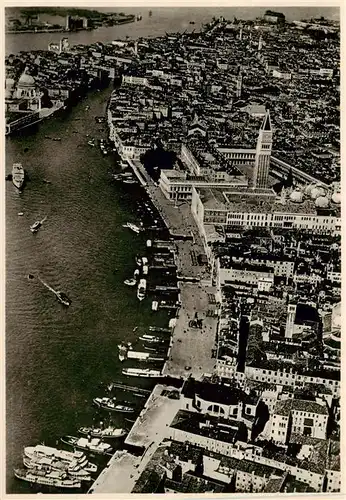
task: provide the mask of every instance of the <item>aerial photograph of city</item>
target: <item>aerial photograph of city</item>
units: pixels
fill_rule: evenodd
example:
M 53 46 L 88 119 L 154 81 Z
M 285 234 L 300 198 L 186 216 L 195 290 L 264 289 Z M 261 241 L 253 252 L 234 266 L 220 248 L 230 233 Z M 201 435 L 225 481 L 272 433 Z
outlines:
M 161 7 L 157 6 L 5 7 L 5 216 L 6 494 L 200 494 L 283 493 L 341 493 L 340 446 L 341 298 L 340 7 L 274 6 Z

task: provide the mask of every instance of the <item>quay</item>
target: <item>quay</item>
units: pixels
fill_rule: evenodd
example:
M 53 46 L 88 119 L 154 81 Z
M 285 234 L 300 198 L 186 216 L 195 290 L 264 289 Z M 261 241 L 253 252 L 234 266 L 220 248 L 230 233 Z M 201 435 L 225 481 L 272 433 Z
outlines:
M 157 384 L 153 390 L 142 411 L 136 420 L 132 428 L 125 441 L 125 445 L 130 449 L 138 450 L 135 455 L 126 451 L 117 451 L 106 467 L 91 487 L 88 493 L 98 494 L 103 493 L 121 494 L 130 493 L 134 487 L 136 482 L 159 446 L 163 439 L 169 436 L 170 425 L 175 415 L 180 408 L 181 403 L 178 390 L 174 387 Z M 177 395 L 177 397 L 167 397 Z
M 180 378 L 190 376 L 199 379 L 205 374 L 213 373 L 215 361 L 212 355 L 215 347 L 218 323 L 218 314 L 207 316 L 207 310 L 216 309 L 217 301 L 217 289 L 213 286 L 209 267 L 205 264 L 205 250 L 196 224 L 187 203 L 176 204 L 165 197 L 159 188 L 153 181 L 139 161 L 130 161 L 131 166 L 135 166 L 137 170 L 146 182 L 145 188 L 153 204 L 159 212 L 174 241 L 175 242 L 155 242 L 160 248 L 167 246 L 174 251 L 177 273 L 181 278 L 177 285 L 180 292 L 180 300 L 181 306 L 178 310 L 167 359 L 162 372 L 164 376 Z M 204 324 L 201 329 L 188 326 L 197 314 Z M 202 255 L 204 259 L 197 259 Z

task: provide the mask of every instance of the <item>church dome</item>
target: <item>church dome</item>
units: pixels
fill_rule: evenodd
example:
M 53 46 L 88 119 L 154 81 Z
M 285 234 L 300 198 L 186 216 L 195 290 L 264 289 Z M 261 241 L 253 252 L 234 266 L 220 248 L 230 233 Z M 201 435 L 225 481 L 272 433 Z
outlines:
M 341 194 L 336 192 L 332 195 L 331 199 L 334 204 L 340 204 L 341 202 Z
M 329 201 L 327 197 L 323 196 L 319 196 L 315 201 L 315 206 L 318 208 L 327 208 L 329 205 Z
M 311 198 L 315 200 L 320 197 L 324 197 L 325 195 L 325 191 L 323 188 L 316 186 L 314 187 L 313 187 L 310 193 Z
M 18 87 L 22 87 L 20 88 L 27 87 L 35 87 L 35 82 L 34 78 L 30 75 L 26 73 L 23 73 L 20 78 L 18 82 Z
M 290 200 L 295 203 L 302 203 L 303 201 L 303 193 L 297 189 L 290 194 Z

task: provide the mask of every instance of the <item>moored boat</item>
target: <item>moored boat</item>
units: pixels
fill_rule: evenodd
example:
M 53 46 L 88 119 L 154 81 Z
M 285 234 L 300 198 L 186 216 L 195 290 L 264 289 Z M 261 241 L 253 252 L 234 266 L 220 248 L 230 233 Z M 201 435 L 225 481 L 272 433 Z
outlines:
M 112 453 L 112 447 L 108 443 L 104 443 L 101 439 L 97 438 L 90 438 L 92 439 L 82 437 L 80 438 L 72 436 L 66 436 L 62 438 L 61 437 L 61 441 L 66 444 L 83 450 L 89 452 L 91 452 L 104 455 Z
M 125 284 L 129 286 L 135 286 L 137 282 L 135 278 L 130 278 L 132 279 L 128 279 L 124 281 L 124 285 Z
M 78 478 L 80 480 L 87 481 L 91 481 L 91 477 L 90 472 L 80 466 L 74 462 L 63 461 L 48 457 L 42 457 L 35 459 L 30 460 L 30 459 L 24 456 L 23 461 L 24 466 L 29 469 L 37 469 L 47 471 L 52 470 L 56 470 L 64 472 L 70 476 Z
M 89 435 L 93 437 L 98 437 L 104 439 L 111 439 L 120 438 L 126 435 L 127 434 L 127 430 L 123 428 L 117 428 L 113 426 L 109 426 L 103 429 L 101 428 L 89 427 L 83 427 L 79 428 L 78 432 L 81 434 L 85 435 Z
M 141 228 L 134 224 L 129 222 L 129 223 L 124 224 L 123 227 L 128 228 L 137 233 L 138 234 L 141 230 Z
M 104 397 L 102 398 L 94 398 L 93 400 L 94 404 L 103 409 L 110 411 L 120 412 L 123 413 L 130 413 L 134 412 L 134 408 L 129 406 L 127 406 L 120 404 L 116 404 L 116 398 L 110 398 Z
M 137 298 L 141 301 L 145 298 L 146 288 L 146 281 L 145 279 L 141 279 L 138 286 L 137 293 Z
M 164 342 L 162 341 L 164 340 L 159 337 L 151 335 L 145 334 L 144 334 L 138 338 L 141 340 L 147 342 L 153 343 L 157 343 Z
M 24 185 L 25 179 L 25 172 L 23 167 L 21 163 L 14 163 L 12 167 L 12 181 L 15 187 L 19 190 L 21 190 Z
M 95 473 L 97 470 L 97 466 L 94 464 L 88 461 L 84 453 L 80 451 L 76 451 L 72 452 L 51 447 L 43 445 L 37 445 L 34 447 L 30 446 L 24 448 L 24 455 L 31 460 L 36 460 L 44 457 L 59 460 L 65 461 L 71 464 L 72 468 L 78 466 L 91 473 Z
M 122 374 L 128 376 L 138 377 L 143 378 L 157 378 L 162 377 L 162 375 L 160 371 L 157 370 L 145 369 L 129 368 L 125 368 L 122 370 Z
M 50 472 L 38 469 L 15 469 L 14 473 L 17 478 L 25 481 L 37 484 L 62 488 L 81 488 L 81 482 L 76 478 L 69 478 L 67 474 L 54 470 Z

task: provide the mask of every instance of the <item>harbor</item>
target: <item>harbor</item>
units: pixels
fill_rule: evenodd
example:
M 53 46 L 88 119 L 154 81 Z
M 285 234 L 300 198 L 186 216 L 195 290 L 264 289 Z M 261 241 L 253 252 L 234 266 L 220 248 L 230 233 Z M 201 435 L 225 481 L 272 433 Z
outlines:
M 95 356 L 92 331 L 103 332 L 102 348 L 94 360 L 89 357 L 90 366 L 83 366 L 81 379 L 76 371 L 71 377 L 72 361 L 76 355 L 68 354 L 64 364 L 66 384 L 74 396 L 62 393 L 58 387 L 53 389 L 62 401 L 68 396 L 70 403 L 63 407 L 62 419 L 43 412 L 44 424 L 36 427 L 36 433 L 18 438 L 19 429 L 9 426 L 8 433 L 12 433 L 13 448 L 10 456 L 8 474 L 12 474 L 12 467 L 19 467 L 20 446 L 41 441 L 53 445 L 64 435 L 70 436 L 60 444 L 77 443 L 76 430 L 91 424 L 96 427 L 110 410 L 113 426 L 130 429 L 158 380 L 181 385 L 180 378 L 190 371 L 194 376 L 212 369 L 208 348 L 196 366 L 193 357 L 200 340 L 194 328 L 186 330 L 184 323 L 189 316 L 194 317 L 196 304 L 203 308 L 205 304 L 194 299 L 189 306 L 190 289 L 186 292 L 187 283 L 177 280 L 177 274 L 192 277 L 200 276 L 203 269 L 192 265 L 187 242 L 176 237 L 194 229 L 192 220 L 186 226 L 178 225 L 182 215 L 167 205 L 160 206 L 150 178 L 143 182 L 126 182 L 130 177 L 130 162 L 119 168 L 116 152 L 105 155 L 107 131 L 104 127 L 91 139 L 83 122 L 86 116 L 100 115 L 107 104 L 108 89 L 88 97 L 88 107 L 82 102 L 65 117 L 44 124 L 34 137 L 24 134 L 15 139 L 8 139 L 7 164 L 20 160 L 28 174 L 28 180 L 21 194 L 8 182 L 7 202 L 20 231 L 25 231 L 30 253 L 37 247 L 54 245 L 54 231 L 66 224 L 73 224 L 76 236 L 83 228 L 90 238 L 90 224 L 96 230 L 96 206 L 88 207 L 88 226 L 72 206 L 68 208 L 69 219 L 63 222 L 63 214 L 52 210 L 42 219 L 38 214 L 47 205 L 57 202 L 59 190 L 68 182 L 73 182 L 73 173 L 68 166 L 67 171 L 58 173 L 49 162 L 33 166 L 35 148 L 50 149 L 59 149 L 71 139 L 66 132 L 73 128 L 80 145 L 75 151 L 83 165 L 83 154 L 92 156 L 99 168 L 91 170 L 86 165 L 84 174 L 80 173 L 77 188 L 78 203 L 83 202 L 95 188 L 109 190 L 109 198 L 104 202 L 109 205 L 115 193 L 118 206 L 122 207 L 116 220 L 111 222 L 116 234 L 120 230 L 123 244 L 123 256 L 108 247 L 111 236 L 103 243 L 108 263 L 110 255 L 114 255 L 114 265 L 103 267 L 103 273 L 95 269 L 91 276 L 109 285 L 109 296 L 101 309 L 95 311 L 97 329 L 88 327 L 82 332 L 89 335 L 79 341 L 79 352 Z M 14 274 L 18 287 L 31 286 L 37 298 L 42 295 L 46 306 L 38 308 L 47 318 L 40 330 L 43 336 L 51 320 L 60 325 L 54 339 L 57 346 L 63 344 L 68 351 L 72 341 L 76 345 L 77 337 L 72 332 L 84 311 L 86 297 L 76 284 L 87 278 L 78 261 L 78 272 L 71 269 L 77 262 L 71 254 L 74 242 L 65 236 L 58 246 L 62 253 L 56 262 L 56 270 L 33 258 L 29 266 L 21 261 L 15 263 L 20 269 L 9 268 L 8 275 Z M 125 304 L 132 303 L 131 315 L 114 337 L 106 334 L 108 323 L 119 324 L 116 316 L 122 312 L 116 299 L 114 308 L 110 305 L 118 287 L 124 290 Z M 133 274 L 146 277 L 143 306 L 136 287 L 124 286 Z M 23 482 L 8 477 L 8 481 L 13 484 L 13 491 L 26 492 L 33 476 L 17 473 Z M 126 338 L 133 342 L 137 349 L 128 350 L 125 362 L 119 361 L 116 345 Z M 107 346 L 113 345 L 113 356 L 97 371 L 100 375 L 95 380 L 92 369 L 94 362 L 100 363 Z M 115 412 L 107 406 L 97 408 L 92 402 L 96 398 L 108 397 L 116 393 Z M 48 481 L 38 479 L 40 485 L 33 488 L 69 487 L 56 478 Z M 29 327 L 34 324 L 35 306 L 28 304 Z M 209 335 L 211 347 L 213 342 L 212 327 L 205 325 L 204 335 Z M 63 305 L 71 305 L 65 316 L 60 316 L 59 302 Z M 128 255 L 127 248 L 130 241 L 135 241 L 132 257 Z M 10 398 L 11 422 L 17 400 Z M 145 173 L 133 168 L 135 178 L 144 178 Z M 98 248 L 104 238 L 103 228 L 99 228 Z M 71 486 L 83 489 L 87 483 L 72 482 Z M 66 165 L 74 165 L 73 156 L 66 156 Z M 58 299 L 58 305 L 51 300 L 45 289 Z M 15 321 L 9 317 L 9 328 L 15 329 Z M 134 409 L 134 416 L 126 416 L 127 408 Z M 95 290 L 96 295 L 101 297 L 101 284 Z M 10 301 L 15 301 L 10 288 L 8 292 Z M 89 378 L 89 385 L 86 390 L 81 387 Z M 114 208 L 106 207 L 105 212 L 110 215 Z M 196 240 L 196 252 L 203 251 Z M 13 237 L 12 246 L 16 243 L 17 232 Z M 49 378 L 49 383 L 52 389 L 55 382 Z M 56 140 L 47 141 L 47 137 L 60 138 Z M 36 367 L 33 359 L 30 355 L 28 360 Z M 41 369 L 45 370 L 48 364 L 42 363 Z M 7 230 L 11 233 L 14 228 L 12 224 Z M 69 272 L 63 273 L 64 263 Z M 80 390 L 72 387 L 72 380 Z M 138 250 L 144 258 L 138 259 Z M 101 469 L 107 464 L 101 460 Z M 76 220 L 80 220 L 80 227 L 76 226 Z M 37 384 L 32 383 L 40 395 Z M 64 120 L 68 129 L 64 132 Z M 17 213 L 24 214 L 19 220 Z
M 130 221 L 138 223 L 141 216 L 147 227 L 155 227 L 155 233 L 167 234 L 155 226 L 154 217 L 143 207 L 143 190 L 136 184 L 113 183 L 112 174 L 119 172 L 114 154 L 103 155 L 99 148 L 91 148 L 87 143 L 90 131 L 87 123 L 104 114 L 110 89 L 91 95 L 64 116 L 42 124 L 36 134 L 24 133 L 15 138 L 8 137 L 6 141 L 6 173 L 11 172 L 12 163 L 21 163 L 29 176 L 21 194 L 11 181 L 6 183 L 7 239 L 7 346 L 7 477 L 8 491 L 15 493 L 30 493 L 34 487 L 13 477 L 13 469 L 22 467 L 21 457 L 24 446 L 41 442 L 53 446 L 65 435 L 74 435 L 81 426 L 97 425 L 104 415 L 92 404 L 93 398 L 108 395 L 110 384 L 126 384 L 120 388 L 113 385 L 118 397 L 142 405 L 155 380 L 122 376 L 123 365 L 118 360 L 117 344 L 126 339 L 133 341 L 153 328 L 167 328 L 169 317 L 165 310 L 152 312 L 150 298 L 138 302 L 135 291 L 122 283 L 136 270 L 136 253 L 146 254 L 146 240 L 155 234 L 150 232 L 137 234 L 121 226 Z M 131 426 L 123 414 L 113 413 L 112 422 L 118 428 Z M 66 308 L 53 296 L 61 289 L 71 301 L 70 307 Z M 35 221 L 42 221 L 44 215 L 48 217 L 35 235 L 29 230 Z M 92 135 L 98 140 L 107 138 L 106 128 Z M 60 141 L 48 141 L 45 136 L 60 137 Z M 55 292 L 38 281 L 38 276 Z M 47 402 L 47 391 L 51 396 Z

